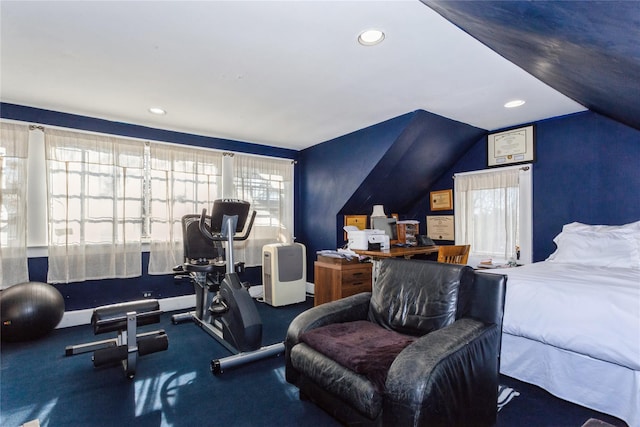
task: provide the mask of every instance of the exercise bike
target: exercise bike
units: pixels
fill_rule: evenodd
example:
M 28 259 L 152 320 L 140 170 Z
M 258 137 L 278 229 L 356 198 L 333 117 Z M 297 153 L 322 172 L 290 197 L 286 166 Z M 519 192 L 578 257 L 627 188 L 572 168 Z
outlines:
M 220 374 L 226 369 L 283 353 L 285 346 L 282 342 L 262 347 L 262 323 L 254 302 L 248 291 L 248 284 L 241 283 L 238 274 L 244 270 L 244 263 L 234 263 L 233 250 L 233 242 L 247 240 L 257 213 L 253 210 L 247 225 L 250 204 L 244 201 L 232 199 L 220 199 L 214 201 L 211 215 L 207 217 L 205 208 L 200 215 L 185 215 L 182 220 L 185 261 L 177 270 L 177 274 L 188 273 L 195 290 L 196 306 L 194 311 L 173 315 L 171 321 L 175 324 L 193 321 L 231 352 L 231 356 L 210 361 L 212 374 Z M 227 242 L 226 249 L 222 246 L 223 240 Z M 246 229 L 242 235 L 236 235 Z

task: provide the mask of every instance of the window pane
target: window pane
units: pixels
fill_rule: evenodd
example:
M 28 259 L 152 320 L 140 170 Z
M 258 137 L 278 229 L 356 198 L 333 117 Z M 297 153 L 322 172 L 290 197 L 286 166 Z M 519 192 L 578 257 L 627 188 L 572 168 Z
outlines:
M 141 247 L 143 169 L 144 143 L 106 136 L 54 130 L 47 130 L 45 134 L 45 144 L 47 156 L 49 211 L 49 270 L 48 281 L 55 283 L 117 277 L 133 277 L 141 275 Z
M 456 175 L 455 182 L 455 226 L 456 244 L 471 244 L 471 258 L 475 258 L 472 262 L 476 262 L 481 258 L 492 258 L 499 262 L 505 261 L 516 255 L 516 247 L 521 247 L 521 193 L 520 178 L 521 168 L 506 168 L 482 172 Z

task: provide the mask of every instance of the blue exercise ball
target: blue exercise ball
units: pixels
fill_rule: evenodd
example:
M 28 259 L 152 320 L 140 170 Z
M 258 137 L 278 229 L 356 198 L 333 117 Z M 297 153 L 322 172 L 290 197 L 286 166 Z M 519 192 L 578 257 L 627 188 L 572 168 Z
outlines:
M 64 314 L 64 299 L 58 290 L 49 284 L 38 282 L 28 282 L 12 286 L 0 292 L 1 340 L 6 341 L 22 341 L 36 339 L 49 333 L 57 326 Z

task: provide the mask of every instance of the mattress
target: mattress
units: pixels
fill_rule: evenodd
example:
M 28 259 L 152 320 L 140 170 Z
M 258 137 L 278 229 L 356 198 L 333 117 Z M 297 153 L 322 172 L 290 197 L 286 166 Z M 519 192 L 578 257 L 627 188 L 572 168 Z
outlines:
M 519 336 L 636 370 L 640 370 L 640 269 L 600 267 L 583 265 L 542 262 L 515 268 L 490 270 L 508 275 L 503 332 L 515 336 Z

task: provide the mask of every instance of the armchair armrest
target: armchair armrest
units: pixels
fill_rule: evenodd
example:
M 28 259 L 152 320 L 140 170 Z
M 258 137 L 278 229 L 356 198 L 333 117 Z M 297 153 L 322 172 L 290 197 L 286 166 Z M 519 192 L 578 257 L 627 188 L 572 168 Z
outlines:
M 474 318 L 482 321 L 486 323 L 495 323 L 501 330 L 504 311 L 507 277 L 506 275 L 475 271 L 475 280 L 473 288 L 473 301 L 469 315 Z
M 463 318 L 448 326 L 424 336 L 403 350 L 394 361 L 387 375 L 383 413 L 384 425 L 445 425 L 449 426 L 470 425 L 492 425 L 496 419 L 498 355 L 498 347 L 500 331 L 495 324 L 487 324 L 471 318 Z
M 295 369 L 291 366 L 290 359 L 291 349 L 300 342 L 300 336 L 306 331 L 326 325 L 336 323 L 340 323 L 367 319 L 371 294 L 370 292 L 366 292 L 357 294 L 334 301 L 322 304 L 305 311 L 296 317 L 289 326 L 285 340 L 285 355 L 286 375 L 288 380 L 296 376 Z

